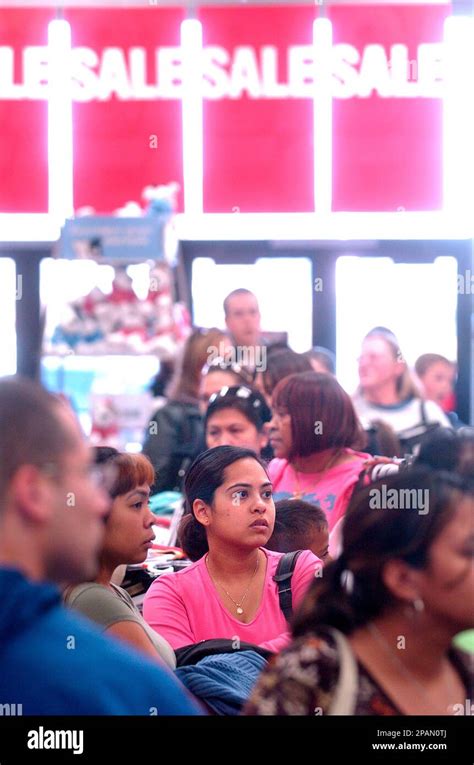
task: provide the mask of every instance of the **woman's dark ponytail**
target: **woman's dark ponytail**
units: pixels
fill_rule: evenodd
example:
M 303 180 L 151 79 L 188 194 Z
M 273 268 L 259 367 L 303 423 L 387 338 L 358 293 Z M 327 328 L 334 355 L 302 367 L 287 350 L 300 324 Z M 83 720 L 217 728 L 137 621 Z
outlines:
M 350 633 L 356 625 L 358 620 L 357 601 L 360 600 L 359 587 L 353 573 L 347 566 L 346 561 L 343 556 L 327 564 L 322 571 L 322 576 L 315 579 L 295 616 L 293 623 L 293 634 L 295 638 L 311 631 L 316 632 L 322 625 L 334 627 L 346 634 Z
M 205 528 L 195 517 L 192 513 L 187 513 L 181 520 L 178 530 L 177 538 L 178 544 L 183 550 L 189 559 L 194 562 L 198 560 L 209 551 L 207 536 Z

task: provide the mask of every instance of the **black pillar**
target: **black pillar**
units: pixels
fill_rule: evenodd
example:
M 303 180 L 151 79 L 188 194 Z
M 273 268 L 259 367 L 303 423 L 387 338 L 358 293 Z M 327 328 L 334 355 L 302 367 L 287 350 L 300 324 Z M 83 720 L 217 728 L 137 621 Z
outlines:
M 17 276 L 16 283 L 16 322 L 17 344 L 17 374 L 33 379 L 39 379 L 40 373 L 41 343 L 42 337 L 40 315 L 39 272 L 40 261 L 42 256 L 31 252 L 15 252 Z
M 313 314 L 313 345 L 324 346 L 336 354 L 336 281 L 335 272 L 337 256 L 334 252 L 330 252 L 326 250 L 317 250 L 312 257 Z

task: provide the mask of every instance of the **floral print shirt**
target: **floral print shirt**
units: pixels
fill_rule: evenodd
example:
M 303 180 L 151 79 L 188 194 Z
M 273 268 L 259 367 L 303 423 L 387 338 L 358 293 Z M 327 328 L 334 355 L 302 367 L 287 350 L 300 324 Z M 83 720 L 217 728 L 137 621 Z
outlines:
M 329 633 L 323 632 L 319 635 L 310 634 L 294 640 L 290 646 L 278 655 L 272 658 L 268 666 L 262 674 L 242 714 L 259 716 L 292 715 L 316 716 L 328 713 L 339 676 L 339 661 L 337 648 L 333 636 Z M 381 688 L 365 667 L 358 662 L 358 688 L 353 715 L 369 715 L 386 716 L 403 714 Z M 453 648 L 450 652 L 450 659 L 458 670 L 468 692 L 472 692 L 474 676 L 474 656 Z

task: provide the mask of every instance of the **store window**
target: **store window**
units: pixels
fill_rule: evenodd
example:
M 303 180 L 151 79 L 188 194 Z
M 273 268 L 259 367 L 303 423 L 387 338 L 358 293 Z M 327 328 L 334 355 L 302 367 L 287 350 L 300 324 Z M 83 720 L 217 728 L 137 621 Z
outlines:
M 0 335 L 0 377 L 15 374 L 17 370 L 16 339 L 16 330 L 15 326 L 16 316 L 16 302 L 22 299 L 22 276 L 16 274 L 15 262 L 11 259 L 1 257 L 0 262 L 0 324 L 1 328 Z
M 385 326 L 392 330 L 398 339 L 404 357 L 411 368 L 419 355 L 430 352 L 438 353 L 456 361 L 457 353 L 456 324 L 457 290 L 457 263 L 454 257 L 443 256 L 437 258 L 431 263 L 396 263 L 390 258 L 340 256 L 336 266 L 337 376 L 342 385 L 352 394 L 358 385 L 357 361 L 363 337 L 373 326 Z
M 278 258 L 266 257 L 257 259 L 254 264 L 218 264 L 210 257 L 197 257 L 193 260 L 192 273 L 192 293 L 194 313 L 194 323 L 199 326 L 208 327 L 212 326 L 225 327 L 223 307 L 224 298 L 234 289 L 241 287 L 251 290 L 257 297 L 262 319 L 261 324 L 263 332 L 280 333 L 287 333 L 289 345 L 297 352 L 307 351 L 311 347 L 312 333 L 312 275 L 310 259 L 304 257 Z

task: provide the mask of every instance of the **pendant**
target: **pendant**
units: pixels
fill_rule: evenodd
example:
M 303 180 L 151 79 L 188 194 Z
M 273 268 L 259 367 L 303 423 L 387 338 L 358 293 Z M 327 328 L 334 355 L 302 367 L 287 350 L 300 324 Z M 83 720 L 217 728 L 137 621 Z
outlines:
M 236 610 L 237 610 L 237 614 L 241 615 L 242 613 L 243 615 L 243 607 L 242 609 L 239 605 Z

